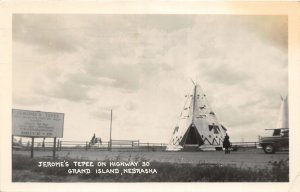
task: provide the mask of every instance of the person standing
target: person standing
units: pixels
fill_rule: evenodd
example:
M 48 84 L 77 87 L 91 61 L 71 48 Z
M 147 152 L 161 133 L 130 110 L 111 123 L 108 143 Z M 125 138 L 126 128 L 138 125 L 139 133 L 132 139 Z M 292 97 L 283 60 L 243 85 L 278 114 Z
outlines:
M 231 145 L 230 142 L 228 134 L 226 132 L 226 134 L 223 141 L 223 146 L 225 149 L 225 154 L 229 154 L 230 153 L 230 149 L 229 151 Z

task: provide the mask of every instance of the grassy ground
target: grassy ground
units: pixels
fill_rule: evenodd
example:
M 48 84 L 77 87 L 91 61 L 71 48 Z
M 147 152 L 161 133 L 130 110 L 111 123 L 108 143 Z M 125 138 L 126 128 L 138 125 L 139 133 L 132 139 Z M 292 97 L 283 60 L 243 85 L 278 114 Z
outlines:
M 61 159 L 82 159 L 95 160 L 103 161 L 107 159 L 114 159 L 119 156 L 124 162 L 130 158 L 134 157 L 143 158 L 152 161 L 175 163 L 186 163 L 195 165 L 201 163 L 210 163 L 241 167 L 246 169 L 250 167 L 252 169 L 260 168 L 271 167 L 269 162 L 285 160 L 289 158 L 289 153 L 285 152 L 282 152 L 274 154 L 265 154 L 262 149 L 248 149 L 241 151 L 234 151 L 229 155 L 225 155 L 223 151 L 216 151 L 194 152 L 136 152 L 132 151 L 126 152 L 115 151 L 109 152 L 110 151 L 88 150 L 89 151 L 81 150 L 57 151 L 56 156 Z M 52 157 L 52 151 L 35 151 L 34 154 L 35 157 Z M 13 155 L 18 154 L 26 156 L 30 156 L 30 151 L 13 151 Z
M 151 174 L 97 174 L 95 170 L 101 167 L 79 167 L 82 168 L 90 168 L 90 174 L 78 174 L 76 175 L 67 173 L 69 169 L 79 169 L 73 165 L 73 161 L 81 161 L 81 159 L 65 159 L 55 160 L 61 162 L 65 160 L 71 166 L 67 167 L 37 167 L 40 161 L 53 161 L 48 158 L 39 157 L 32 159 L 26 156 L 20 155 L 13 155 L 12 170 L 12 182 L 289 182 L 289 163 L 288 159 L 284 160 L 269 162 L 270 166 L 264 168 L 254 169 L 249 168 L 245 169 L 225 165 L 201 163 L 196 164 L 163 162 L 151 161 L 148 168 L 157 170 L 157 173 Z M 147 162 L 147 160 L 137 157 L 126 160 L 128 161 Z M 106 159 L 105 161 L 108 165 L 110 161 L 120 161 L 120 157 L 116 157 L 113 159 Z M 121 171 L 129 167 L 120 166 L 122 167 L 117 167 Z M 138 169 L 143 168 L 140 163 L 136 168 Z M 93 161 L 95 166 L 98 161 Z M 107 168 L 117 168 L 108 166 Z

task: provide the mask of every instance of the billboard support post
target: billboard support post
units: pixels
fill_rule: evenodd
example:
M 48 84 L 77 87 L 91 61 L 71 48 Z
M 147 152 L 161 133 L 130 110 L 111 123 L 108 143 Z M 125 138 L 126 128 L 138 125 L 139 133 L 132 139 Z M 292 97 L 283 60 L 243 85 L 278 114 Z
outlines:
M 112 150 L 112 110 L 111 108 L 111 113 L 110 126 L 110 137 L 109 148 L 111 152 Z
M 53 150 L 53 159 L 55 159 L 56 147 L 56 137 L 54 137 Z
M 14 137 L 14 135 L 12 135 L 12 141 L 11 144 L 13 148 Z M 13 157 L 13 149 L 12 149 L 11 153 Z
M 35 157 L 34 156 L 34 137 L 32 137 L 31 146 L 31 158 Z
M 12 138 L 11 143 L 12 147 L 13 147 L 14 141 L 14 135 L 12 133 L 12 137 L 11 140 Z M 13 148 L 12 150 L 12 156 L 13 154 Z

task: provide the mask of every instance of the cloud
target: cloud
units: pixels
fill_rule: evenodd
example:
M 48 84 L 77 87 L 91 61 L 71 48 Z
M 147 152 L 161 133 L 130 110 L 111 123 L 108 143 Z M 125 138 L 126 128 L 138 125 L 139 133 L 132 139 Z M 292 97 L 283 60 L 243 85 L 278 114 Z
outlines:
M 104 112 L 103 108 L 102 110 L 94 111 L 90 113 L 92 115 L 98 119 L 103 120 L 109 120 L 111 116 L 110 115 L 110 111 L 106 110 Z
M 53 97 L 67 99 L 67 100 L 76 101 L 80 101 L 89 100 L 88 92 L 90 88 L 88 86 L 81 84 L 77 84 L 76 82 L 70 81 L 69 80 L 67 81 L 62 83 L 58 83 L 56 88 L 47 93 L 46 94 Z
M 73 82 L 75 84 L 79 84 L 85 86 L 90 86 L 95 85 L 99 83 L 99 79 L 97 77 L 93 76 L 87 74 L 82 72 L 77 72 L 79 73 L 73 73 L 67 76 L 68 80 L 68 81 Z
M 135 104 L 132 102 L 128 102 L 125 107 L 128 111 L 135 111 L 137 108 L 136 104 Z
M 42 15 L 18 14 L 13 16 L 13 106 L 21 108 L 36 107 L 64 111 L 70 121 L 80 118 L 80 123 L 69 123 L 67 128 L 69 137 L 79 137 L 84 126 L 89 125 L 89 131 L 94 132 L 99 125 L 106 126 L 110 108 L 114 110 L 114 126 L 118 128 L 114 136 L 125 139 L 136 138 L 142 140 L 162 140 L 168 137 L 176 123 L 186 95 L 192 89 L 191 78 L 200 82 L 218 118 L 230 131 L 236 137 L 245 132 L 249 138 L 255 138 L 261 127 L 272 127 L 280 103 L 279 94 L 287 93 L 287 20 L 285 16 L 242 16 L 220 15 Z M 70 127 L 79 128 L 75 133 L 71 132 Z M 92 134 L 83 133 L 87 138 Z M 134 134 L 128 135 L 128 130 Z
M 255 34 L 257 34 L 261 41 L 264 41 L 273 46 L 279 48 L 283 51 L 286 51 L 288 46 L 288 17 L 286 16 L 280 15 L 276 15 L 278 16 L 272 15 L 274 16 L 248 16 L 246 22 L 244 20 L 246 26 L 251 32 L 255 32 Z
M 212 82 L 228 85 L 231 85 L 239 83 L 248 79 L 249 79 L 249 76 L 246 74 L 241 72 L 237 72 L 234 68 L 230 67 L 227 63 L 222 62 L 221 61 L 217 67 L 208 67 L 203 70 L 203 74 L 207 81 Z M 199 66 L 200 70 L 203 66 Z
M 18 105 L 27 106 L 33 106 L 37 105 L 37 106 L 42 104 L 50 102 L 49 101 L 49 99 L 45 97 L 32 95 L 21 95 L 13 94 L 13 103 Z
M 79 102 L 83 102 L 92 103 L 96 101 L 91 97 L 90 92 L 93 86 L 97 85 L 99 81 L 98 79 L 93 76 L 90 76 L 80 71 L 78 72 L 66 74 L 61 74 L 59 78 L 58 77 L 55 79 L 51 79 L 50 86 L 46 87 L 43 86 L 36 90 L 36 93 L 41 94 L 47 97 L 51 97 L 63 99 L 76 102 L 81 101 Z
M 140 88 L 140 72 L 136 66 L 129 65 L 125 64 L 118 64 L 120 65 L 113 64 L 103 65 L 91 64 L 93 65 L 88 65 L 86 68 L 87 73 L 95 77 L 97 77 L 111 80 L 110 82 L 104 81 L 99 81 L 99 84 L 107 85 L 109 82 L 109 85 L 118 88 L 125 90 L 132 91 L 136 90 Z
M 31 44 L 36 47 L 37 51 L 45 54 L 51 52 L 72 52 L 78 50 L 78 42 L 76 39 L 76 32 L 74 35 L 75 28 L 70 27 L 66 26 L 66 23 L 62 23 L 58 17 L 44 14 L 42 15 L 36 16 L 21 14 L 13 14 L 13 40 L 19 41 L 27 44 Z

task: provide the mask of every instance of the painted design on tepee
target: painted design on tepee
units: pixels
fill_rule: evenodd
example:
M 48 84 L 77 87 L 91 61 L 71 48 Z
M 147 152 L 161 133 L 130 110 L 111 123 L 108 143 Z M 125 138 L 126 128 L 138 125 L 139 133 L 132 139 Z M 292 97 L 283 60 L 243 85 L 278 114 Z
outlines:
M 222 147 L 222 143 L 226 133 L 227 129 L 222 125 L 218 121 L 216 115 L 210 106 L 203 91 L 198 83 L 194 85 L 193 93 L 189 95 L 186 95 L 186 99 L 183 111 L 181 112 L 179 122 L 173 131 L 171 139 L 167 148 L 167 150 L 171 150 L 176 149 L 176 145 L 179 149 L 188 145 L 197 145 L 200 147 L 206 146 L 211 147 Z
M 280 108 L 278 121 L 277 124 L 277 128 L 289 128 L 289 117 L 288 100 L 288 96 L 284 97 L 286 98 L 281 97 L 281 104 Z

